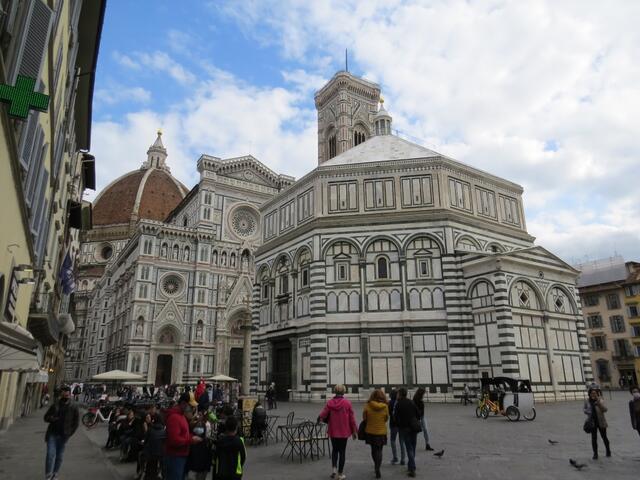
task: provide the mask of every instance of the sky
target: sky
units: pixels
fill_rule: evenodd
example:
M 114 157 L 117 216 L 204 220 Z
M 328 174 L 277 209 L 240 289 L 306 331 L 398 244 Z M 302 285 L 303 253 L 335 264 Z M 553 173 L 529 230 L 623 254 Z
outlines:
M 96 156 L 98 191 L 120 175 L 140 167 L 160 127 L 172 173 L 190 188 L 197 182 L 196 161 L 202 153 L 224 158 L 251 154 L 277 172 L 300 177 L 317 166 L 317 129 L 313 93 L 344 66 L 344 53 L 347 48 L 351 73 L 379 83 L 399 135 L 468 164 L 523 185 L 527 229 L 538 243 L 573 264 L 620 254 L 628 260 L 640 260 L 640 190 L 637 186 L 640 153 L 640 34 L 635 19 L 640 18 L 640 1 L 487 1 L 318 0 L 230 1 L 109 0 L 100 49 L 93 110 L 92 153 Z

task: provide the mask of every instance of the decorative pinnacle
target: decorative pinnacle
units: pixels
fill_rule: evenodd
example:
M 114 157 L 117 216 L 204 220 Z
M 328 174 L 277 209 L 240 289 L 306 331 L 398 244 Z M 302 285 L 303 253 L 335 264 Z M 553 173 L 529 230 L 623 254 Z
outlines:
M 162 134 L 162 130 L 160 127 L 157 131 L 157 133 L 160 137 Z
M 384 99 L 382 95 L 381 94 L 379 102 L 380 104 L 384 104 Z

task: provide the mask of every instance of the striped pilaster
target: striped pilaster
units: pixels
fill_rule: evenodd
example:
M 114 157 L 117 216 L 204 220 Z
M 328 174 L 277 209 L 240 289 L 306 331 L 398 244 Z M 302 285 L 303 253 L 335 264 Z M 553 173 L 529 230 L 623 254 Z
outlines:
M 478 361 L 475 343 L 475 333 L 471 305 L 466 295 L 466 289 L 462 270 L 455 256 L 447 255 L 442 257 L 442 263 L 445 291 L 445 302 L 447 313 L 451 381 L 455 397 L 461 396 L 464 384 L 472 384 L 477 381 L 478 371 Z
M 577 306 L 576 326 L 580 353 L 584 375 L 585 382 L 589 383 L 594 381 L 590 352 L 590 347 L 588 342 L 588 338 L 586 334 L 586 327 L 581 307 L 580 296 L 574 293 L 574 300 Z
M 324 317 L 326 313 L 326 295 L 325 272 L 325 265 L 323 261 L 313 261 L 310 266 L 310 285 L 309 306 L 310 317 Z
M 496 315 L 496 320 L 498 332 L 502 371 L 504 375 L 508 376 L 519 377 L 519 367 L 517 349 L 515 341 L 515 333 L 513 325 L 511 308 L 509 298 L 509 294 L 506 276 L 503 272 L 498 271 L 494 273 L 495 292 L 494 293 L 494 300 Z
M 329 368 L 327 352 L 327 336 L 323 333 L 319 333 L 310 335 L 310 367 L 311 391 L 320 393 L 326 391 L 329 380 Z
M 250 391 L 253 394 L 257 394 L 259 387 L 258 380 L 259 358 L 259 348 L 258 343 L 256 340 L 256 334 L 252 335 L 250 376 L 251 380 Z M 253 331 L 257 332 L 259 327 L 260 305 L 260 299 L 261 291 L 260 284 L 254 283 L 252 292 L 251 318 Z

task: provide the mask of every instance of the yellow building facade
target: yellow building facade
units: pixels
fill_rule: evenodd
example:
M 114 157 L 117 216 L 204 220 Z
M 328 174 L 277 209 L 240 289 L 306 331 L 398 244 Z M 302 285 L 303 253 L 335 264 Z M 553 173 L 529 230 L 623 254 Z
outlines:
M 618 257 L 581 266 L 581 274 L 578 283 L 586 329 L 591 352 L 590 353 L 594 379 L 605 388 L 626 388 L 637 383 L 640 378 L 640 316 L 640 262 L 626 262 Z
M 0 53 L 0 83 L 15 85 L 18 74 L 36 80 L 35 90 L 49 97 L 48 108 L 43 112 L 32 110 L 25 119 L 9 115 L 9 105 L 0 105 L 2 128 L 0 132 L 0 199 L 2 207 L 0 213 L 0 303 L 3 312 L 0 324 L 0 430 L 8 427 L 16 417 L 26 414 L 41 405 L 46 392 L 51 393 L 63 380 L 65 349 L 68 335 L 73 331 L 73 269 L 82 222 L 82 193 L 85 188 L 95 188 L 93 157 L 88 152 L 90 144 L 91 109 L 96 62 L 105 6 L 105 1 L 21 0 L 0 0 L 0 36 L 4 41 Z

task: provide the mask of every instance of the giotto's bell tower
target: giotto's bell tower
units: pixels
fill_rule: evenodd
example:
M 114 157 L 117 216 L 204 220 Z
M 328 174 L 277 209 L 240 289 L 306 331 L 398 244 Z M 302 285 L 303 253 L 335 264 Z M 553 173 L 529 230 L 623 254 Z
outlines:
M 365 141 L 374 134 L 374 117 L 378 110 L 378 104 L 380 100 L 380 87 L 376 84 L 355 76 L 346 71 L 340 71 L 322 88 L 315 95 L 315 103 L 318 114 L 318 165 Z

